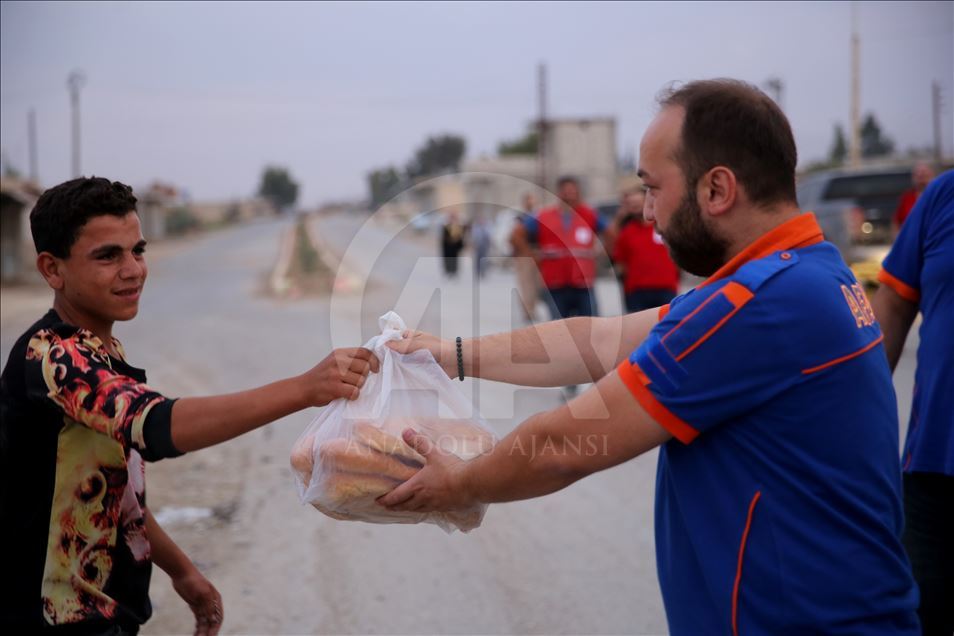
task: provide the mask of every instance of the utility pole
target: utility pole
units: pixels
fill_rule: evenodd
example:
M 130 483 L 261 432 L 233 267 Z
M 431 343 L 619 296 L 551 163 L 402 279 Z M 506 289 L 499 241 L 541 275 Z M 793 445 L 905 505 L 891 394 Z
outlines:
M 773 99 L 779 107 L 784 111 L 783 98 L 784 82 L 778 77 L 770 77 L 765 83 L 766 88 L 771 92 Z
M 28 147 L 29 179 L 35 183 L 38 183 L 37 152 L 36 127 L 36 122 L 35 109 L 31 108 L 28 113 Z
M 942 159 L 943 154 L 941 130 L 941 111 L 942 107 L 940 86 L 937 81 L 932 81 L 932 103 L 934 146 L 934 157 L 935 161 L 939 166 Z
M 538 88 L 538 113 L 537 132 L 538 136 L 537 143 L 537 166 L 538 172 L 537 176 L 538 184 L 543 189 L 547 189 L 547 149 L 546 145 L 548 125 L 547 124 L 547 90 L 546 65 L 542 61 L 538 66 L 537 80 Z
M 67 79 L 67 85 L 70 92 L 71 101 L 72 123 L 72 173 L 74 178 L 81 177 L 80 126 L 80 90 L 85 84 L 86 78 L 82 71 L 74 70 L 69 75 Z
M 861 162 L 860 105 L 860 40 L 857 27 L 857 3 L 853 1 L 851 5 L 852 28 L 851 43 L 851 88 L 850 135 L 849 158 L 851 167 L 858 167 Z

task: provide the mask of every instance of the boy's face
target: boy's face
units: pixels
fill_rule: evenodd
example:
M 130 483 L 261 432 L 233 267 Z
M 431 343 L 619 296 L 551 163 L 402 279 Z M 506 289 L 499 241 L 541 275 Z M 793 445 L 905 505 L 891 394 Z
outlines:
M 58 259 L 61 285 L 57 289 L 72 311 L 94 326 L 132 319 L 138 312 L 139 299 L 147 276 L 147 268 L 144 257 L 145 245 L 137 213 L 133 211 L 122 217 L 107 215 L 92 217 L 80 230 L 67 259 Z

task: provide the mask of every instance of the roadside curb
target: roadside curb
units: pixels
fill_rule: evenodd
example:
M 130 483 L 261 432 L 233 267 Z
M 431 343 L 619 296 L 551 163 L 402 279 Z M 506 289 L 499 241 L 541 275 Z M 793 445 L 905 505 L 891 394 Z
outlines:
M 315 226 L 316 220 L 313 216 L 305 220 L 306 233 L 312 245 L 327 268 L 334 273 L 332 293 L 353 293 L 363 288 L 365 283 L 364 278 L 344 264 L 341 256 L 331 249 L 329 245 L 319 234 Z
M 268 287 L 270 292 L 277 297 L 284 297 L 291 289 L 291 282 L 289 274 L 291 266 L 294 245 L 295 231 L 295 226 L 293 225 L 282 232 L 279 248 L 279 255 L 276 263 L 272 270 L 268 280 Z

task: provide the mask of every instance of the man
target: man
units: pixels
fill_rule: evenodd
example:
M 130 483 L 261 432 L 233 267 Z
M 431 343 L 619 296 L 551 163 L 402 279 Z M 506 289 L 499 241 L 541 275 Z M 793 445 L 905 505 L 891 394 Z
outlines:
M 517 291 L 526 323 L 533 324 L 536 320 L 536 306 L 541 284 L 540 273 L 535 261 L 535 245 L 531 243 L 527 235 L 527 225 L 533 223 L 536 207 L 536 201 L 532 193 L 526 193 L 523 198 L 523 211 L 516 219 L 510 236 L 516 279 Z
M 947 171 L 927 186 L 884 261 L 879 278 L 882 284 L 874 296 L 873 308 L 885 336 L 884 344 L 890 367 L 896 368 L 908 333 L 918 312 L 923 313 L 909 426 L 902 456 L 905 523 L 903 539 L 920 591 L 919 615 L 924 635 L 949 635 L 954 633 L 954 552 L 951 545 L 954 534 L 954 365 L 952 359 L 954 352 L 954 171 Z
M 920 161 L 912 168 L 912 187 L 902 193 L 897 208 L 893 217 L 893 226 L 896 233 L 900 230 L 906 220 L 921 194 L 934 176 L 934 171 L 928 162 Z
M 592 209 L 581 200 L 579 183 L 574 177 L 566 176 L 558 179 L 557 192 L 560 202 L 556 205 L 540 210 L 536 216 L 528 219 L 525 225 L 527 242 L 538 245 L 538 265 L 543 283 L 549 295 L 550 314 L 553 320 L 575 316 L 592 316 L 597 314 L 593 289 L 596 272 L 595 249 L 598 235 L 604 231 L 605 224 Z
M 675 297 L 679 283 L 679 271 L 670 256 L 662 238 L 653 226 L 643 215 L 644 195 L 640 190 L 630 190 L 623 194 L 620 208 L 614 220 L 616 239 L 613 248 L 613 259 L 623 283 L 626 312 L 634 312 L 666 305 Z
M 0 380 L 0 466 L 0 503 L 5 579 L 0 608 L 0 622 L 7 633 L 134 634 L 152 613 L 148 593 L 152 561 L 169 573 L 176 591 L 193 607 L 197 634 L 217 634 L 223 616 L 220 595 L 156 523 L 146 504 L 144 463 L 218 444 L 303 408 L 323 405 L 334 399 L 356 397 L 375 358 L 365 349 L 336 350 L 310 371 L 266 386 L 234 394 L 200 398 L 169 399 L 147 385 L 145 372 L 128 364 L 120 342 L 111 336 L 114 322 L 135 318 L 148 272 L 135 197 L 128 186 L 96 177 L 75 179 L 49 189 L 40 197 L 30 217 L 39 271 L 53 291 L 53 308 L 16 341 Z
M 458 271 L 458 264 L 459 255 L 465 245 L 464 233 L 466 228 L 461 224 L 458 210 L 450 210 L 446 220 L 441 229 L 441 239 L 440 244 L 444 274 L 449 278 L 456 278 Z
M 660 446 L 655 514 L 658 573 L 671 634 L 915 633 L 917 594 L 899 538 L 902 524 L 896 404 L 878 327 L 862 292 L 834 246 L 825 242 L 814 216 L 798 210 L 795 192 L 796 148 L 789 124 L 775 103 L 755 87 L 731 80 L 695 81 L 662 97 L 662 108 L 641 139 L 639 168 L 646 190 L 645 214 L 665 239 L 677 265 L 707 280 L 666 307 L 613 318 L 578 318 L 462 342 L 462 371 L 478 377 L 526 385 L 547 386 L 597 379 L 596 385 L 562 407 L 528 418 L 490 452 L 468 462 L 458 462 L 409 429 L 403 439 L 427 456 L 426 467 L 380 500 L 381 505 L 403 510 L 453 509 L 477 501 L 509 501 L 547 494 Z M 449 373 L 458 373 L 455 343 L 416 333 L 392 347 L 401 352 L 428 348 Z M 576 443 L 582 433 L 597 438 L 595 445 Z
M 582 202 L 579 184 L 575 177 L 565 176 L 559 179 L 557 184 L 558 204 L 541 210 L 526 222 L 526 241 L 538 245 L 537 262 L 542 281 L 546 291 L 546 299 L 552 321 L 575 316 L 594 316 L 598 314 L 594 289 L 596 274 L 596 252 L 597 236 L 606 229 L 606 224 L 593 209 Z M 571 383 L 564 388 L 568 397 L 577 393 L 577 385 Z

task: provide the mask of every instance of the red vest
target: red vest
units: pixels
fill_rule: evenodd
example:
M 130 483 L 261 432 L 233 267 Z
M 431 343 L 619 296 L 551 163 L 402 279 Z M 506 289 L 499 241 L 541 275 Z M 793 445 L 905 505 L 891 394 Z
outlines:
M 575 213 L 571 213 L 569 227 L 564 226 L 563 212 L 557 207 L 543 209 L 538 213 L 539 230 L 538 239 L 540 251 L 539 268 L 545 285 L 549 290 L 564 287 L 589 288 L 593 286 L 595 278 L 595 230 L 597 226 L 597 218 L 595 212 L 587 206 L 580 205 L 575 208 Z

